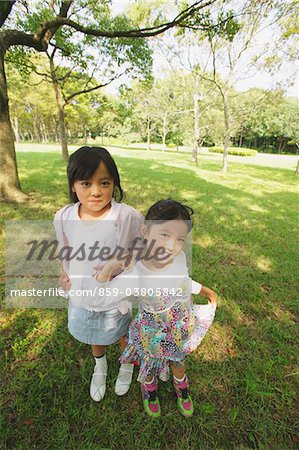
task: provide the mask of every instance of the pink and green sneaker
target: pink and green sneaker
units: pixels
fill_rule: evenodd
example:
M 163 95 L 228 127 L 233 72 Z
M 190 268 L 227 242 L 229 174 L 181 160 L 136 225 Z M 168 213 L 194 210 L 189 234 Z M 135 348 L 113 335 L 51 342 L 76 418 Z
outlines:
M 187 417 L 191 417 L 193 415 L 194 411 L 193 403 L 189 390 L 188 379 L 187 375 L 185 375 L 182 381 L 177 381 L 174 377 L 173 379 L 173 383 L 176 395 L 177 395 L 177 402 L 179 410 L 183 416 Z
M 158 381 L 157 381 L 156 377 L 153 377 L 153 381 L 150 383 L 141 384 L 141 388 L 143 399 L 144 408 L 148 415 L 156 418 L 160 417 L 161 412 L 159 399 L 157 396 Z

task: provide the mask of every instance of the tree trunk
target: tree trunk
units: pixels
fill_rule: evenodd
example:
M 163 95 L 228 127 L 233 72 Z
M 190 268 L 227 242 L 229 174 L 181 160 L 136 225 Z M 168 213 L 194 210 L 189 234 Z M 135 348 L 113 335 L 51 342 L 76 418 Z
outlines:
M 224 109 L 225 129 L 225 138 L 224 149 L 222 166 L 221 171 L 222 175 L 227 173 L 228 165 L 228 150 L 230 142 L 230 126 L 229 107 L 228 103 L 227 94 L 223 92 L 223 103 Z
M 40 132 L 42 137 L 42 141 L 44 144 L 47 140 L 46 136 L 45 129 L 43 122 L 41 120 L 40 125 Z
M 163 119 L 163 138 L 162 136 L 163 142 L 162 147 L 163 153 L 166 149 L 166 138 L 168 130 L 167 127 L 167 113 L 165 113 Z
M 86 145 L 87 141 L 87 129 L 85 123 L 83 126 L 83 144 Z
M 239 142 L 239 146 L 241 149 L 242 146 L 243 141 L 242 143 L 243 140 L 243 127 L 242 126 L 240 133 Z
M 18 144 L 20 141 L 20 137 L 18 123 L 18 119 L 17 115 L 15 115 L 13 120 L 12 124 L 15 140 Z
M 40 128 L 39 130 L 38 122 L 35 116 L 33 116 L 33 140 L 39 142 L 41 141 Z
M 41 122 L 42 130 L 44 141 L 44 142 L 48 143 L 49 142 L 49 138 L 47 130 L 47 128 L 44 122 Z
M 150 151 L 151 149 L 150 134 L 150 120 L 148 117 L 147 122 L 147 150 Z
M 65 122 L 65 116 L 64 109 L 65 103 L 62 97 L 59 85 L 56 78 L 55 72 L 54 63 L 52 59 L 50 59 L 50 67 L 53 84 L 56 99 L 58 110 L 60 140 L 62 152 L 62 158 L 67 162 L 69 157 L 68 153 L 67 136 Z
M 27 197 L 21 190 L 18 175 L 14 139 L 14 135 L 10 121 L 6 78 L 5 74 L 4 59 L 4 50 L 0 47 L 0 163 L 1 167 L 0 178 L 0 199 L 7 201 L 24 201 Z
M 52 123 L 53 121 L 53 132 L 54 140 L 55 142 L 59 142 L 59 139 L 58 126 L 57 122 L 53 116 Z
M 194 141 L 192 155 L 192 162 L 195 162 L 197 165 L 198 159 L 198 154 L 200 150 L 200 127 L 199 122 L 200 118 L 199 103 L 199 92 L 198 94 L 199 86 L 199 78 L 197 74 L 195 78 L 194 91 L 193 99 L 194 103 Z

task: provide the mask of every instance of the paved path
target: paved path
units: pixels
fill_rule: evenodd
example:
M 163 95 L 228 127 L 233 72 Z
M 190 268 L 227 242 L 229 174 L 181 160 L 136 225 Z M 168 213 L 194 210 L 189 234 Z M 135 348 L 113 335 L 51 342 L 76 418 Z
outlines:
M 257 153 L 257 156 L 242 156 L 228 155 L 229 162 L 235 162 L 269 167 L 284 168 L 295 170 L 297 162 L 298 156 L 294 155 L 284 155 L 261 153 Z M 203 154 L 210 158 L 222 160 L 223 154 L 210 153 L 207 149 L 203 149 Z
M 229 162 L 235 162 L 243 164 L 250 164 L 268 167 L 284 168 L 286 169 L 295 170 L 298 156 L 294 155 L 282 155 L 262 153 L 259 153 L 255 156 L 245 157 L 229 155 Z M 60 146 L 56 144 L 32 144 L 28 143 L 16 144 L 17 151 L 24 152 L 52 152 L 50 151 L 60 152 Z M 207 148 L 202 148 L 202 157 L 212 160 L 222 160 L 222 154 L 216 153 L 210 153 Z M 119 148 L 119 154 L 131 156 L 132 156 L 132 150 L 121 148 Z M 156 147 L 151 151 L 157 158 L 160 152 Z M 76 146 L 73 145 L 68 147 L 71 152 L 80 147 L 80 145 Z M 111 147 L 111 153 L 118 153 L 118 148 L 115 146 Z M 179 150 L 182 151 L 190 152 L 191 150 L 185 147 Z M 138 152 L 143 150 L 134 150 L 134 156 L 138 157 Z M 166 151 L 169 155 L 173 154 Z

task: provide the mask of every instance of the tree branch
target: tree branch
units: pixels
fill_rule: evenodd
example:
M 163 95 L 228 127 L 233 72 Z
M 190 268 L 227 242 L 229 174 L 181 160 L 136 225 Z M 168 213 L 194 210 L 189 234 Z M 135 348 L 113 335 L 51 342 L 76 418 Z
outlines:
M 64 25 L 72 28 L 87 35 L 92 35 L 98 37 L 103 37 L 114 38 L 118 37 L 137 38 L 144 38 L 158 35 L 173 27 L 182 25 L 185 20 L 192 16 L 197 12 L 216 2 L 216 0 L 199 0 L 180 13 L 171 21 L 157 26 L 140 29 L 117 31 L 104 31 L 83 26 L 69 19 L 66 16 L 74 0 L 62 2 L 59 14 L 55 19 L 43 23 L 39 29 L 33 34 L 29 34 L 16 30 L 4 30 L 1 34 L 2 45 L 5 50 L 14 45 L 22 45 L 34 48 L 38 51 L 46 51 L 51 39 L 59 27 Z
M 55 23 L 50 27 L 44 29 L 43 38 L 44 39 L 40 39 L 38 33 L 33 34 L 29 34 L 18 30 L 12 29 L 5 30 L 1 32 L 1 38 L 4 50 L 6 50 L 11 46 L 18 45 L 22 45 L 36 49 L 38 51 L 46 51 L 50 40 L 54 34 L 60 26 L 59 21 L 60 20 L 65 18 L 70 7 L 73 2 L 73 0 L 62 2 L 59 14 L 52 22 L 58 21 L 55 25 Z M 0 1 L 0 6 L 2 2 L 1 0 Z
M 42 45 L 47 47 L 51 39 L 56 32 L 60 26 L 59 23 L 57 24 L 47 28 L 44 33 L 42 39 L 39 40 L 44 43 Z M 73 2 L 73 0 L 69 0 L 71 1 L 63 1 L 58 15 L 57 15 L 56 19 L 62 18 L 66 18 L 67 16 L 68 11 L 71 6 Z
M 125 71 L 119 75 L 117 75 L 111 79 L 107 82 L 103 84 L 98 85 L 94 87 L 88 88 L 75 93 L 65 98 L 65 101 L 67 105 L 70 101 L 70 100 L 77 96 L 82 94 L 91 92 L 100 88 L 108 85 L 114 81 L 115 80 L 119 78 L 127 72 L 128 71 Z
M 56 50 L 54 51 L 59 50 L 63 53 L 61 54 L 63 54 L 67 56 L 70 56 L 71 54 L 71 52 L 70 52 L 62 47 L 61 47 L 56 44 L 54 44 L 50 42 L 49 45 L 53 47 Z
M 36 49 L 38 51 L 45 51 L 46 49 L 40 41 L 32 34 L 28 34 L 24 32 L 12 29 L 8 29 L 1 32 L 1 38 L 3 45 L 5 51 L 11 46 L 18 45 L 24 45 L 24 46 Z
M 0 1 L 0 28 L 2 27 L 9 15 L 13 6 L 16 1 L 17 0 L 14 0 L 10 1 Z
M 5 57 L 5 61 L 14 65 L 25 67 L 29 69 L 38 75 L 46 79 L 49 79 L 51 82 L 51 78 L 50 75 L 44 72 L 39 72 L 33 64 L 28 64 L 24 62 L 20 63 L 22 64 L 17 63 L 13 60 L 9 59 L 10 58 Z
M 157 26 L 140 29 L 136 29 L 124 31 L 103 31 L 96 29 L 85 27 L 67 18 L 58 16 L 51 21 L 43 23 L 40 29 L 35 34 L 36 39 L 43 41 L 48 30 L 64 25 L 69 26 L 74 29 L 87 35 L 92 35 L 98 37 L 103 37 L 114 38 L 118 37 L 137 38 L 141 38 L 155 36 L 162 33 L 171 28 L 179 25 L 189 17 L 193 15 L 198 11 L 214 3 L 217 0 L 207 0 L 204 4 L 203 0 L 199 0 L 176 16 L 173 20 Z

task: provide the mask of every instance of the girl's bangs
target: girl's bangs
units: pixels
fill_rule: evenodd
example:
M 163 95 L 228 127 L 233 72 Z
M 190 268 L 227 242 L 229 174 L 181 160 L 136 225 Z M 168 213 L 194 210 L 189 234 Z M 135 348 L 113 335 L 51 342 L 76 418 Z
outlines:
M 86 156 L 85 154 L 77 163 L 76 167 L 74 168 L 73 175 L 73 179 L 74 181 L 79 180 L 86 180 L 90 179 L 99 166 L 101 162 L 103 162 L 102 158 L 100 156 L 96 155 L 95 154 L 91 155 L 86 152 Z M 108 168 L 106 169 L 110 172 Z

